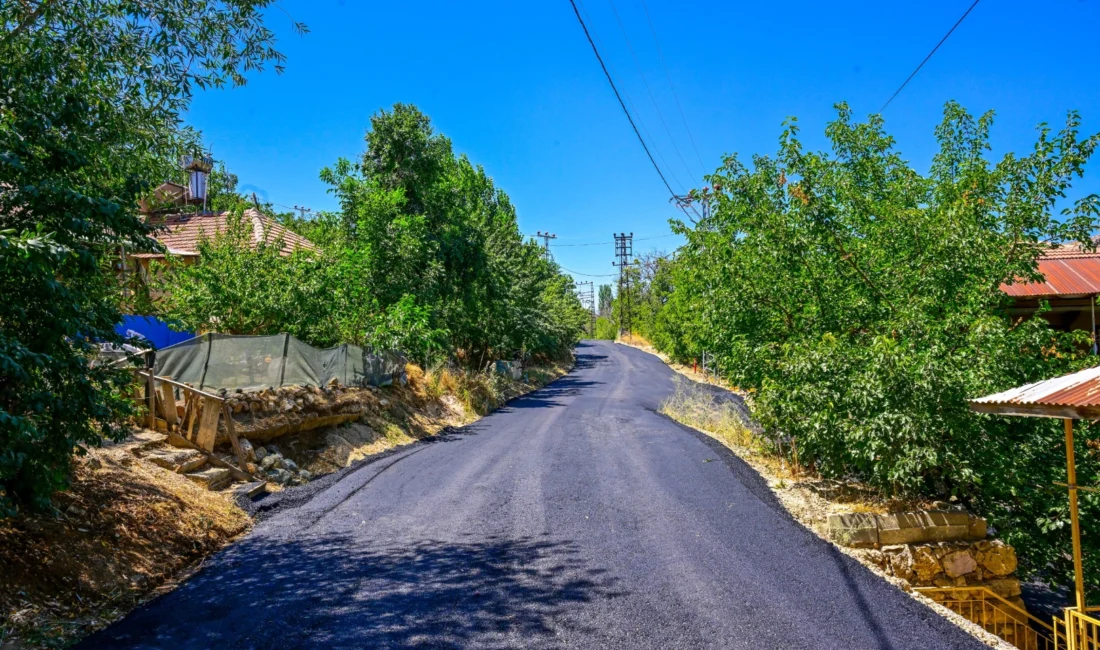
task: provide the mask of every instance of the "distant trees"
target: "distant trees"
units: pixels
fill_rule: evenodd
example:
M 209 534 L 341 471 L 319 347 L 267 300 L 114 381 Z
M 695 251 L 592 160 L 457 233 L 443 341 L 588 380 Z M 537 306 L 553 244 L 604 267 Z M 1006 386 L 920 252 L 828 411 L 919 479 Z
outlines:
M 13 513 L 20 504 L 46 504 L 51 493 L 66 484 L 72 453 L 123 433 L 116 424 L 127 411 L 128 373 L 88 365 L 96 343 L 118 340 L 113 328 L 119 320 L 119 292 L 110 267 L 120 250 L 151 250 L 155 245 L 136 213 L 136 201 L 148 188 L 147 183 L 172 174 L 180 154 L 194 150 L 196 134 L 180 124 L 194 89 L 244 83 L 244 72 L 284 62 L 264 21 L 266 0 L 198 3 L 185 0 L 109 1 L 78 0 L 63 2 L 0 2 L 0 221 L 0 426 L 0 515 Z
M 608 284 L 600 284 L 598 290 L 598 307 L 597 316 L 607 318 L 611 316 L 613 299 L 612 285 Z
M 987 161 L 992 113 L 976 118 L 951 102 L 936 133 L 939 147 L 927 176 L 914 171 L 896 149 L 879 115 L 857 124 L 844 104 L 826 130 L 834 155 L 805 151 L 793 120 L 786 125 L 776 156 L 755 155 L 750 166 L 731 156 L 709 179 L 711 188 L 693 195 L 710 206 L 709 215 L 696 224 L 674 226 L 688 240 L 672 261 L 659 263 L 645 294 L 659 297 L 649 336 L 664 351 L 683 361 L 708 351 L 732 383 L 755 391 L 754 414 L 765 427 L 776 450 L 791 455 L 826 476 L 856 477 L 887 492 L 958 498 L 988 516 L 1005 539 L 1018 546 L 1031 569 L 1068 569 L 1066 491 L 1047 489 L 1065 478 L 1059 421 L 982 416 L 970 413 L 965 400 L 1095 364 L 1085 353 L 1087 334 L 1053 332 L 1041 317 L 1023 321 L 1010 317 L 1000 283 L 1037 277 L 1036 259 L 1047 241 L 1077 241 L 1091 248 L 1090 236 L 1100 224 L 1100 198 L 1093 194 L 1072 202 L 1063 199 L 1100 144 L 1100 136 L 1082 136 L 1074 112 L 1059 132 L 1043 126 L 1032 153 Z M 1081 496 L 1090 582 L 1100 587 L 1100 494 Z M 1078 480 L 1083 485 L 1100 486 L 1100 461 L 1086 433 L 1080 442 Z

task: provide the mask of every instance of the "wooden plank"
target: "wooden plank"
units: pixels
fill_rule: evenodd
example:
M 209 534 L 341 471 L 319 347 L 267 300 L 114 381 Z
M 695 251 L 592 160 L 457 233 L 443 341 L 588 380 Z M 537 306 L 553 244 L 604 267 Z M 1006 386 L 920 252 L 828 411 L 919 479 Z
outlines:
M 208 451 L 213 451 L 216 437 L 218 420 L 221 415 L 220 400 L 207 397 L 203 399 L 203 403 L 199 428 L 194 441 L 201 449 Z
M 196 393 L 204 397 L 221 401 L 225 399 L 219 396 L 193 387 L 166 377 L 157 377 L 158 380 L 191 392 Z M 140 375 L 147 377 L 151 374 L 143 370 L 138 369 L 134 371 Z
M 164 418 L 169 428 L 176 427 L 178 421 L 175 396 L 174 393 L 174 387 L 166 382 L 162 381 L 160 387 L 160 394 L 161 402 L 164 413 Z
M 1063 419 L 1095 420 L 1100 418 L 1100 407 L 1090 405 L 1086 406 L 1064 406 L 1052 405 L 969 402 L 970 411 L 982 413 L 1001 415 L 1010 415 L 1026 417 L 1041 417 Z
M 153 376 L 152 373 L 146 373 L 145 394 L 146 406 L 148 410 L 147 417 L 147 424 L 150 429 L 155 429 L 156 421 L 156 395 Z
M 230 470 L 232 475 L 238 480 L 249 481 L 256 480 L 250 474 L 224 461 L 208 451 L 200 447 L 195 443 L 174 433 L 169 433 L 169 442 L 175 446 L 191 448 L 199 451 L 205 455 L 208 462 L 216 466 L 225 468 Z
M 223 401 L 222 408 L 226 423 L 227 434 L 240 466 L 244 467 L 247 461 L 245 457 L 239 442 L 231 412 L 227 403 Z
M 179 431 L 182 437 L 191 438 L 191 429 L 193 428 L 194 416 L 193 409 L 195 398 L 190 393 L 184 392 L 184 411 L 182 419 L 179 424 Z

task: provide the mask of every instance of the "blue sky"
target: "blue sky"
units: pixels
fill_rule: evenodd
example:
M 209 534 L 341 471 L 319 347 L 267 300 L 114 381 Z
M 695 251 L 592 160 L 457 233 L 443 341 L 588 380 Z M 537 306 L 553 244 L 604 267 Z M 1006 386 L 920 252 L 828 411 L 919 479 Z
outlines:
M 286 72 L 253 75 L 245 87 L 199 93 L 187 118 L 240 180 L 244 191 L 253 191 L 278 204 L 323 210 L 337 207 L 317 173 L 340 157 L 358 157 L 371 113 L 400 101 L 418 105 L 461 152 L 483 167 L 515 202 L 523 232 L 556 232 L 555 258 L 567 269 L 590 274 L 612 273 L 612 245 L 576 246 L 611 240 L 612 232 L 635 232 L 637 251 L 674 249 L 678 240 L 669 234 L 668 220 L 678 214 L 626 121 L 566 0 L 495 2 L 361 2 L 353 0 L 285 0 L 268 15 L 288 59 Z M 637 111 L 676 190 L 700 186 L 703 170 L 713 171 L 725 153 L 773 153 L 785 117 L 798 116 L 806 148 L 821 149 L 834 102 L 847 101 L 859 117 L 877 111 L 972 1 L 736 3 L 698 0 L 645 0 L 691 136 L 672 95 L 641 0 L 578 0 L 620 85 Z M 1093 0 L 983 0 L 885 112 L 887 127 L 916 168 L 926 170 L 934 150 L 932 134 L 947 100 L 956 99 L 973 112 L 995 109 L 994 156 L 1031 149 L 1039 121 L 1060 125 L 1068 108 L 1081 111 L 1086 132 L 1100 131 L 1100 41 L 1092 31 L 1100 22 L 1100 2 Z M 1100 165 L 1093 164 L 1073 195 L 1100 191 Z M 293 34 L 287 13 L 311 28 L 303 38 Z M 624 30 L 639 61 L 631 57 Z M 655 98 L 650 99 L 639 65 Z

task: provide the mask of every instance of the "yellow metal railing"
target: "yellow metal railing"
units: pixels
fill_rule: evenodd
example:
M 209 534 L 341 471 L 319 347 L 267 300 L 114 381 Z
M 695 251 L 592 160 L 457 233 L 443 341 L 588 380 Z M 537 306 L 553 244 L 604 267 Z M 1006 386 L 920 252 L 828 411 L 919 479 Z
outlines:
M 1100 613 L 1100 607 L 1091 607 L 1082 612 L 1077 607 L 1066 608 L 1064 620 L 1055 619 L 1054 629 L 1065 637 L 1067 650 L 1100 650 L 1100 620 L 1094 616 Z
M 984 587 L 932 587 L 928 588 L 917 588 L 916 591 L 926 596 L 1021 650 L 1061 650 L 1068 647 L 1065 630 L 1051 625 L 1032 615 L 1022 608 L 1003 598 Z M 1100 646 L 1081 646 L 1069 650 L 1100 650 Z

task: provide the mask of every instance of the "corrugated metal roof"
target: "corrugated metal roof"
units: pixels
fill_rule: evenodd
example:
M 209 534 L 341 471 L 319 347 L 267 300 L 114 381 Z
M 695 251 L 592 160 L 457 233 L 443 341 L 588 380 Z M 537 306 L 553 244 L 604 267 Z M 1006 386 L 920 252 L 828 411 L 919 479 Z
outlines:
M 1072 252 L 1059 248 L 1046 254 L 1038 260 L 1038 270 L 1045 277 L 1045 282 L 1025 282 L 1001 285 L 1001 290 L 1009 296 L 1020 298 L 1033 298 L 1063 296 L 1076 296 L 1100 294 L 1100 253 L 1090 253 L 1077 250 Z
M 969 401 L 972 411 L 1044 417 L 1068 417 L 1080 419 L 1094 419 L 1100 416 L 1100 365 L 1064 376 L 1033 383 Z

